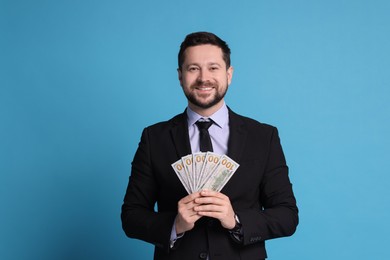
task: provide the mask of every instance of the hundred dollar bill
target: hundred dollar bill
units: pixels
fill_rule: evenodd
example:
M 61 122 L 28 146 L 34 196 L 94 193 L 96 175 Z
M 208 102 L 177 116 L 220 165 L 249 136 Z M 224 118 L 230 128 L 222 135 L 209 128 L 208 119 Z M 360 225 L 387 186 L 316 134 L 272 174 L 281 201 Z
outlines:
M 188 178 L 188 182 L 191 193 L 195 192 L 195 183 L 193 169 L 193 158 L 192 154 L 190 154 L 181 158 L 184 168 Z
M 179 179 L 186 190 L 188 194 L 191 194 L 191 191 L 189 186 L 187 173 L 185 171 L 183 163 L 181 159 L 176 162 L 172 164 L 171 165 Z
M 194 186 L 195 190 L 193 191 L 198 191 L 201 179 L 201 172 L 205 161 L 206 153 L 203 152 L 193 153 L 193 166 L 194 182 Z
M 198 186 L 198 190 L 200 190 L 204 184 L 208 179 L 213 172 L 214 168 L 215 169 L 219 162 L 221 157 L 221 155 L 211 152 L 207 152 L 205 158 L 205 163 L 204 161 L 203 167 L 200 174 L 200 181 Z
M 224 154 L 220 159 L 218 164 L 215 168 L 212 173 L 201 188 L 204 189 L 208 189 L 220 192 L 225 185 L 233 175 L 239 166 L 240 165 Z

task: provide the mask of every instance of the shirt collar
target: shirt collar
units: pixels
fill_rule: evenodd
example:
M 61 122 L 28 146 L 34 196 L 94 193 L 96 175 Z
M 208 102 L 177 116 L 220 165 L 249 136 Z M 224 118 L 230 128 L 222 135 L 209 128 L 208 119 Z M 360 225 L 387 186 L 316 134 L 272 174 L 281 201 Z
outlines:
M 199 119 L 203 118 L 205 119 L 209 119 L 213 120 L 215 124 L 221 128 L 227 127 L 228 125 L 228 109 L 225 103 L 223 103 L 222 107 L 209 117 L 206 118 L 198 114 L 192 110 L 191 110 L 188 106 L 186 110 L 188 121 L 188 125 L 189 127 L 196 123 Z

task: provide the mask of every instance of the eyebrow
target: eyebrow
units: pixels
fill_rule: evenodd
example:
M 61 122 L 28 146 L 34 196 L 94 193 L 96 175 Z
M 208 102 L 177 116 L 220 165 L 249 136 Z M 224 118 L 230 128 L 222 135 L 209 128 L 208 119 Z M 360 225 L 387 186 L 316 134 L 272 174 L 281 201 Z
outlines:
M 211 66 L 216 65 L 220 67 L 221 67 L 223 66 L 219 63 L 215 62 L 212 62 L 207 65 Z
M 212 66 L 216 65 L 217 66 L 222 67 L 222 65 L 220 63 L 216 62 L 209 62 L 211 63 L 207 63 L 206 66 Z M 191 66 L 197 66 L 201 67 L 202 66 L 198 63 L 189 63 L 191 64 L 187 64 L 186 67 L 187 68 Z

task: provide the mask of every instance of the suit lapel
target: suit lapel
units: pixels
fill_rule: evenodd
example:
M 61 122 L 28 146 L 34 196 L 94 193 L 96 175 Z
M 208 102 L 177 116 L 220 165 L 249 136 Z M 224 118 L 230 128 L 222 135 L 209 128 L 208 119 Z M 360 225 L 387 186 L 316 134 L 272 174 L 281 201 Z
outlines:
M 228 144 L 228 151 L 227 155 L 234 160 L 238 162 L 239 162 L 243 152 L 247 139 L 247 130 L 243 121 L 240 116 L 235 113 L 229 109 L 229 120 L 230 134 Z
M 172 119 L 173 126 L 171 130 L 171 137 L 173 142 L 176 149 L 177 156 L 180 158 L 191 153 L 191 146 L 189 138 L 188 130 L 187 117 L 186 112 L 183 113 L 178 115 Z

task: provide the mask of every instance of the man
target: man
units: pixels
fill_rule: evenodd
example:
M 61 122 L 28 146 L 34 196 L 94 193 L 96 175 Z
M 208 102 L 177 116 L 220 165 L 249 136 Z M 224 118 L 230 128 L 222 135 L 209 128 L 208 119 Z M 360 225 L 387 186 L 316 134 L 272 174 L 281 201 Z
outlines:
M 178 59 L 178 75 L 181 86 L 188 100 L 188 106 L 185 112 L 174 117 L 168 121 L 159 123 L 145 128 L 132 164 L 132 170 L 121 214 L 123 228 L 127 236 L 143 240 L 155 245 L 154 259 L 208 259 L 212 260 L 219 259 L 266 259 L 265 240 L 280 237 L 293 235 L 298 224 L 298 211 L 288 174 L 288 170 L 276 128 L 236 114 L 225 105 L 224 98 L 233 75 L 233 68 L 230 64 L 230 50 L 227 44 L 214 34 L 205 32 L 188 34 L 180 48 Z M 170 165 L 184 156 L 201 150 L 198 124 L 198 120 L 212 122 L 208 130 L 211 140 L 212 149 L 215 153 L 227 155 L 240 165 L 237 170 L 221 191 L 205 190 L 188 194 Z

